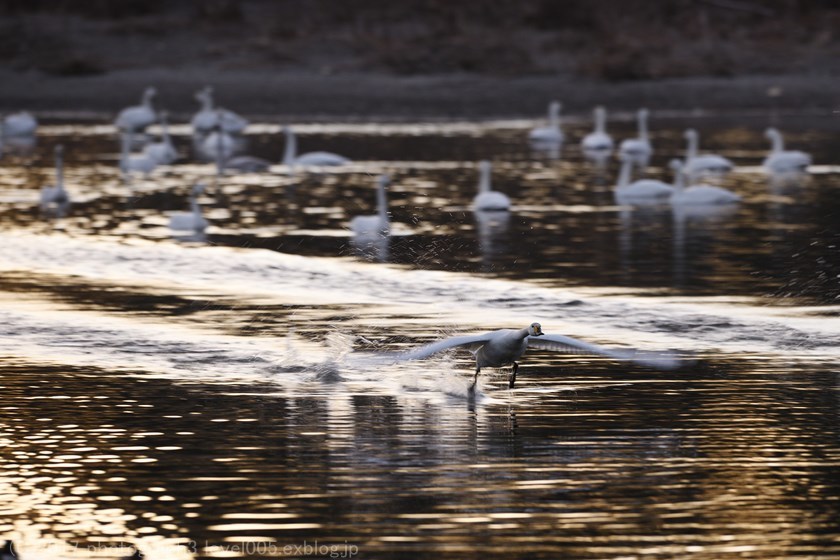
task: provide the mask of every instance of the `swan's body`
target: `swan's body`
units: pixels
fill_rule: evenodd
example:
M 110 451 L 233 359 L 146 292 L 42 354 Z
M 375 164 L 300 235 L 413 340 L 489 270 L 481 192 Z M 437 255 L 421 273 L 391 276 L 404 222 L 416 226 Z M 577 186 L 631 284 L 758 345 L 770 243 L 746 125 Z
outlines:
M 40 203 L 43 209 L 52 206 L 63 206 L 69 204 L 70 198 L 64 186 L 63 171 L 63 146 L 59 145 L 55 147 L 55 172 L 56 176 L 55 185 L 42 187 L 40 194 Z
M 675 160 L 671 162 L 671 166 L 675 173 L 674 192 L 670 199 L 671 204 L 677 206 L 706 206 L 731 204 L 741 200 L 740 196 L 724 188 L 712 185 L 704 184 L 693 185 L 689 187 L 685 188 L 685 175 L 683 171 L 683 163 L 679 160 Z
M 581 144 L 583 151 L 596 152 L 611 152 L 613 148 L 613 141 L 610 135 L 606 131 L 606 110 L 599 106 L 594 109 L 594 115 L 595 127 L 593 131 L 585 136 Z
M 549 104 L 548 111 L 548 125 L 532 129 L 529 134 L 530 141 L 537 143 L 545 144 L 549 143 L 558 144 L 563 142 L 564 136 L 560 126 L 560 118 L 559 116 L 562 105 L 557 101 L 553 101 Z
M 338 166 L 345 165 L 351 162 L 349 159 L 337 154 L 323 151 L 309 152 L 301 155 L 297 155 L 296 137 L 291 127 L 285 126 L 283 130 L 286 140 L 285 149 L 282 164 L 290 166 L 298 165 L 315 167 Z
M 24 110 L 7 116 L 3 119 L 2 128 L 3 135 L 8 136 L 31 136 L 35 134 L 38 124 L 34 116 Z
M 123 174 L 130 175 L 133 173 L 141 173 L 146 177 L 155 169 L 158 164 L 157 160 L 145 153 L 135 154 L 131 154 L 129 150 L 131 142 L 131 132 L 124 132 L 121 136 L 121 143 L 122 149 L 119 167 Z
M 684 136 L 688 142 L 687 146 L 685 167 L 684 172 L 691 177 L 706 174 L 724 174 L 730 172 L 734 167 L 733 163 L 726 158 L 716 154 L 710 154 L 698 155 L 699 136 L 695 129 L 689 129 L 685 131 Z
M 509 210 L 511 204 L 510 200 L 505 194 L 491 189 L 491 175 L 492 167 L 490 162 L 485 160 L 479 163 L 480 174 L 478 190 L 478 194 L 474 197 L 472 205 L 473 210 L 480 211 L 496 211 Z
M 661 181 L 649 179 L 643 179 L 630 183 L 630 179 L 633 163 L 632 159 L 624 159 L 621 168 L 614 194 L 616 201 L 620 204 L 653 204 L 666 201 L 672 195 L 674 188 L 670 185 Z
M 811 156 L 805 152 L 799 151 L 785 150 L 782 135 L 776 128 L 769 128 L 766 132 L 767 138 L 771 140 L 772 146 L 770 152 L 763 162 L 763 165 L 766 171 L 772 174 L 777 173 L 804 173 L 812 162 Z
M 197 201 L 198 196 L 204 191 L 204 185 L 200 184 L 196 184 L 192 190 L 190 198 L 190 212 L 176 212 L 171 214 L 169 226 L 171 230 L 202 232 L 207 228 L 208 223 L 202 215 L 200 206 Z
M 389 177 L 383 174 L 379 179 L 376 192 L 377 200 L 377 214 L 357 216 L 352 219 L 349 226 L 356 236 L 366 237 L 367 236 L 387 236 L 390 232 L 390 224 L 388 214 L 387 205 L 386 188 L 389 183 Z
M 157 120 L 152 104 L 152 100 L 156 94 L 156 88 L 150 87 L 144 91 L 140 105 L 128 107 L 122 110 L 115 121 L 115 124 L 119 130 L 124 131 L 133 132 L 142 131 Z
M 204 139 L 201 145 L 202 152 L 208 157 L 214 160 L 225 160 L 231 157 L 235 150 L 235 139 L 229 134 L 218 129 L 210 134 Z
M 222 108 L 214 108 L 213 96 L 213 91 L 212 87 L 208 86 L 196 93 L 195 97 L 201 104 L 201 109 L 192 117 L 191 124 L 195 133 L 204 134 L 216 129 L 220 126 L 224 132 L 232 134 L 239 134 L 248 126 L 249 122 L 244 118 L 229 110 Z
M 168 130 L 168 122 L 166 112 L 162 112 L 160 120 L 162 131 L 160 141 L 148 144 L 143 149 L 143 153 L 160 164 L 168 165 L 176 160 L 178 156 L 170 137 Z
M 247 173 L 259 173 L 268 171 L 271 165 L 271 162 L 254 156 L 237 156 L 224 161 L 224 169 L 229 169 L 240 172 Z
M 637 112 L 638 134 L 638 138 L 626 139 L 621 142 L 619 149 L 620 156 L 624 159 L 631 159 L 635 165 L 642 167 L 646 167 L 653 152 L 652 146 L 649 139 L 647 121 L 649 113 L 646 109 L 642 109 Z
M 398 360 L 414 360 L 426 358 L 432 355 L 452 348 L 463 347 L 471 351 L 475 358 L 476 364 L 475 377 L 470 390 L 474 390 L 478 375 L 482 367 L 501 367 L 512 364 L 513 371 L 509 379 L 509 387 L 514 387 L 518 365 L 517 361 L 528 348 L 580 354 L 594 354 L 662 369 L 672 369 L 678 367 L 678 361 L 671 353 L 657 352 L 641 352 L 631 349 L 610 349 L 561 335 L 544 335 L 540 323 L 533 323 L 529 326 L 520 330 L 504 329 L 477 335 L 458 336 L 435 342 L 395 356 Z

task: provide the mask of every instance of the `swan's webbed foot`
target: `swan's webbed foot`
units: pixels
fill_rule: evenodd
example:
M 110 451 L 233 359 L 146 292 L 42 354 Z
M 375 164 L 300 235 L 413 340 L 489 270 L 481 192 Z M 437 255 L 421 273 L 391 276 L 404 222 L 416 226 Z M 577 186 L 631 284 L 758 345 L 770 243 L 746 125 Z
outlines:
M 512 372 L 509 378 L 509 388 L 513 388 L 515 384 L 517 372 L 519 367 L 517 362 L 513 362 L 513 367 Z

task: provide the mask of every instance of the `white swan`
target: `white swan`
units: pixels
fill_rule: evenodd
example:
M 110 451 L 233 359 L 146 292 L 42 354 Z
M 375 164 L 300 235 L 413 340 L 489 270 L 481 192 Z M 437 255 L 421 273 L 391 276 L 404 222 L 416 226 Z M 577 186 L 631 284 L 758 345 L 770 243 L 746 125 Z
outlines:
M 693 185 L 689 187 L 685 188 L 685 175 L 682 160 L 674 159 L 669 166 L 674 170 L 675 176 L 674 189 L 673 194 L 670 199 L 671 204 L 677 206 L 685 206 L 722 205 L 735 203 L 741 200 L 740 196 L 724 188 L 712 185 L 704 184 Z
M 175 149 L 168 131 L 168 115 L 166 111 L 161 111 L 160 116 L 160 121 L 162 132 L 160 141 L 148 144 L 143 149 L 143 153 L 147 156 L 155 160 L 157 163 L 167 165 L 173 162 L 177 159 L 178 155 Z
M 31 136 L 35 134 L 37 129 L 38 123 L 34 116 L 24 110 L 16 113 L 10 114 L 4 117 L 2 125 L 2 131 L 5 136 Z
M 207 85 L 204 89 L 196 93 L 195 97 L 201 104 L 201 109 L 192 117 L 191 124 L 195 133 L 205 134 L 215 129 L 221 124 L 222 130 L 227 133 L 236 134 L 242 133 L 249 123 L 248 120 L 229 110 L 222 108 L 214 108 L 213 95 L 213 88 Z
M 611 152 L 613 148 L 613 140 L 606 131 L 606 111 L 604 107 L 598 106 L 593 110 L 595 125 L 594 131 L 585 136 L 581 143 L 583 151 L 606 152 Z
M 135 132 L 143 130 L 157 120 L 152 104 L 152 100 L 156 94 L 156 89 L 153 87 L 148 87 L 144 91 L 140 105 L 128 107 L 122 110 L 118 115 L 115 121 L 115 124 L 119 130 Z
M 202 215 L 197 199 L 204 191 L 205 186 L 202 184 L 196 184 L 192 189 L 190 199 L 191 212 L 176 212 L 170 215 L 170 220 L 169 225 L 170 229 L 178 231 L 188 231 L 201 232 L 207 228 L 208 223 Z
M 56 176 L 55 185 L 42 187 L 40 194 L 40 204 L 43 209 L 52 205 L 61 206 L 69 204 L 70 200 L 69 195 L 64 186 L 63 167 L 63 146 L 58 144 L 55 148 L 55 174 Z
M 630 183 L 630 179 L 633 163 L 632 159 L 623 159 L 614 195 L 616 200 L 619 204 L 654 204 L 666 201 L 672 194 L 674 190 L 673 186 L 658 180 L 644 179 Z
M 557 101 L 552 101 L 548 107 L 548 125 L 534 128 L 530 131 L 529 136 L 530 141 L 537 143 L 562 143 L 564 138 L 563 132 L 560 127 L 560 119 L 559 115 L 562 107 L 561 103 Z
M 513 370 L 509 379 L 509 388 L 514 386 L 519 365 L 517 361 L 528 348 L 532 348 L 577 354 L 593 354 L 661 369 L 674 369 L 680 365 L 677 357 L 669 352 L 642 352 L 632 349 L 610 349 L 561 335 L 544 335 L 540 323 L 533 323 L 527 327 L 519 330 L 503 329 L 476 335 L 457 336 L 439 341 L 393 356 L 396 360 L 414 360 L 426 358 L 434 354 L 456 347 L 464 347 L 474 354 L 476 365 L 475 374 L 470 390 L 474 391 L 480 369 L 484 367 L 501 367 L 512 364 Z
M 782 135 L 776 128 L 768 128 L 765 133 L 766 137 L 771 140 L 772 146 L 770 152 L 763 162 L 763 166 L 768 173 L 802 173 L 807 172 L 807 168 L 812 162 L 811 156 L 805 152 L 799 151 L 785 150 Z
M 473 210 L 481 211 L 496 210 L 509 210 L 511 203 L 509 198 L 504 194 L 500 192 L 491 190 L 491 176 L 492 166 L 489 161 L 485 160 L 479 163 L 479 168 L 480 174 L 478 188 L 478 194 L 474 197 L 472 205 Z
M 124 175 L 128 176 L 135 172 L 141 173 L 147 177 L 158 165 L 158 161 L 145 153 L 135 154 L 130 153 L 131 137 L 131 132 L 123 132 L 121 135 L 121 156 L 119 164 L 119 168 Z
M 691 177 L 706 174 L 724 174 L 730 172 L 734 167 L 733 163 L 726 158 L 716 154 L 710 154 L 698 155 L 699 136 L 696 130 L 692 129 L 685 130 L 684 136 L 687 141 L 686 160 L 684 168 L 684 172 Z
M 245 173 L 259 173 L 268 171 L 271 166 L 271 162 L 257 157 L 245 155 L 243 156 L 239 156 L 228 159 L 223 162 L 223 170 L 228 169 Z
M 389 179 L 388 175 L 384 174 L 379 177 L 376 194 L 377 202 L 377 214 L 357 216 L 352 219 L 349 226 L 356 236 L 387 236 L 390 232 L 390 224 L 387 207 L 386 188 L 389 183 Z
M 308 166 L 340 166 L 350 163 L 349 159 L 334 153 L 322 151 L 310 152 L 297 156 L 296 137 L 291 127 L 285 126 L 283 129 L 286 141 L 285 149 L 282 163 L 291 167 L 295 165 Z
M 220 160 L 226 160 L 231 157 L 235 150 L 236 146 L 236 141 L 231 135 L 221 130 L 217 127 L 215 131 L 206 136 L 201 145 L 201 149 L 204 155 L 212 159 L 217 162 Z
M 620 157 L 632 159 L 635 165 L 642 167 L 647 166 L 653 151 L 649 138 L 647 122 L 649 114 L 647 109 L 640 109 L 637 114 L 638 138 L 626 139 L 621 142 L 619 149 Z

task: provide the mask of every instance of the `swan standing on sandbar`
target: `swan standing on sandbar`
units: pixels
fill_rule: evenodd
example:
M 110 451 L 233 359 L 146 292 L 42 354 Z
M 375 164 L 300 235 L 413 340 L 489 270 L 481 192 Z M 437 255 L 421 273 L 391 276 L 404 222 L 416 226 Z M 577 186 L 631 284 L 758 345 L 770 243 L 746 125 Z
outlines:
M 716 154 L 710 154 L 698 155 L 699 143 L 699 136 L 696 130 L 692 129 L 685 130 L 684 136 L 687 141 L 686 160 L 684 170 L 685 173 L 692 177 L 704 174 L 724 174 L 730 172 L 734 167 L 733 163 L 726 158 Z
M 191 123 L 194 133 L 201 134 L 205 134 L 215 129 L 220 126 L 225 133 L 238 134 L 242 133 L 249 123 L 248 120 L 229 110 L 222 108 L 214 108 L 213 95 L 213 87 L 207 86 L 203 89 L 195 94 L 195 99 L 201 103 L 201 109 L 193 116 Z
M 169 165 L 177 159 L 178 155 L 171 140 L 168 130 L 168 115 L 166 111 L 161 111 L 160 115 L 161 133 L 161 141 L 148 144 L 143 148 L 143 154 L 153 159 L 159 164 Z
M 564 139 L 563 133 L 560 127 L 560 111 L 563 105 L 558 101 L 552 101 L 548 107 L 548 125 L 534 128 L 529 132 L 529 140 L 534 143 L 545 144 L 551 143 L 556 144 L 562 143 Z
M 648 164 L 653 151 L 649 138 L 647 122 L 649 114 L 648 109 L 640 109 L 637 114 L 638 138 L 626 139 L 621 142 L 619 149 L 620 156 L 624 158 L 630 158 L 636 166 L 646 167 Z
M 306 166 L 322 167 L 331 166 L 340 166 L 350 163 L 349 159 L 334 153 L 323 151 L 309 152 L 298 156 L 297 152 L 296 137 L 291 127 L 284 125 L 283 130 L 285 136 L 286 144 L 282 163 L 290 167 L 297 165 Z
M 377 201 L 377 214 L 357 216 L 352 219 L 349 226 L 356 236 L 364 237 L 377 236 L 387 236 L 390 232 L 390 224 L 387 206 L 386 188 L 390 181 L 388 175 L 384 174 L 379 177 L 377 185 L 376 195 Z
M 61 207 L 69 204 L 70 198 L 64 186 L 63 167 L 63 146 L 58 144 L 55 148 L 55 175 L 56 173 L 55 185 L 51 186 L 45 186 L 41 189 L 40 196 L 40 206 L 45 209 L 53 205 Z
M 491 190 L 491 178 L 492 166 L 490 161 L 484 160 L 479 163 L 480 176 L 479 177 L 478 194 L 474 197 L 472 205 L 473 210 L 480 211 L 500 211 L 509 210 L 511 205 L 510 199 L 503 193 Z
M 122 131 L 137 132 L 142 131 L 157 120 L 152 104 L 152 100 L 156 94 L 156 89 L 153 87 L 148 87 L 144 91 L 140 105 L 128 107 L 121 111 L 115 121 L 116 127 Z
M 611 152 L 613 149 L 613 140 L 606 131 L 606 111 L 604 107 L 598 106 L 593 111 L 595 126 L 593 131 L 585 136 L 581 144 L 583 152 Z
M 812 162 L 811 156 L 805 152 L 788 150 L 784 150 L 784 142 L 781 134 L 776 128 L 768 128 L 765 133 L 766 137 L 771 140 L 772 146 L 770 152 L 763 162 L 763 166 L 767 172 L 772 174 L 779 173 L 803 173 L 807 172 L 807 168 Z
M 679 360 L 670 352 L 641 352 L 634 349 L 610 349 L 561 335 L 544 335 L 540 324 L 535 322 L 523 329 L 503 329 L 477 335 L 457 336 L 432 343 L 394 356 L 398 360 L 418 360 L 452 348 L 463 347 L 473 353 L 476 361 L 476 367 L 473 381 L 470 387 L 470 392 L 474 392 L 480 370 L 484 367 L 500 367 L 512 365 L 513 370 L 509 378 L 509 388 L 514 387 L 519 366 L 517 361 L 528 348 L 578 354 L 591 354 L 598 355 L 660 369 L 673 369 L 679 366 Z
M 658 180 L 647 179 L 643 179 L 630 183 L 630 179 L 633 163 L 632 158 L 623 159 L 616 187 L 614 193 L 616 201 L 620 204 L 654 204 L 666 201 L 672 194 L 674 190 L 673 186 Z
M 670 199 L 670 203 L 675 206 L 689 206 L 720 205 L 731 204 L 741 200 L 740 196 L 724 188 L 717 186 L 705 184 L 701 184 L 693 185 L 687 188 L 685 186 L 685 175 L 683 171 L 683 164 L 681 160 L 675 159 L 669 164 L 675 174 L 675 181 L 673 194 Z
M 38 124 L 34 116 L 26 111 L 21 111 L 16 113 L 10 114 L 4 117 L 2 124 L 2 132 L 4 136 L 33 136 L 36 132 Z
M 171 214 L 169 226 L 171 230 L 202 232 L 207 228 L 208 224 L 207 220 L 202 216 L 201 209 L 196 199 L 204 192 L 205 185 L 201 184 L 196 184 L 192 189 L 190 199 L 191 212 L 176 212 Z

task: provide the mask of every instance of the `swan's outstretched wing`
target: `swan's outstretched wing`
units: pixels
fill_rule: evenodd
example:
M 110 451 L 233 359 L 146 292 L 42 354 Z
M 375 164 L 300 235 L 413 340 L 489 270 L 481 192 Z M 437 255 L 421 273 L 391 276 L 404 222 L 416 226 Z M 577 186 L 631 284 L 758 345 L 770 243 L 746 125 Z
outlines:
M 414 360 L 423 359 L 440 352 L 457 347 L 464 347 L 471 351 L 476 350 L 491 340 L 491 333 L 485 333 L 487 334 L 475 335 L 457 336 L 434 342 L 405 352 L 392 354 L 392 357 L 397 360 Z
M 595 354 L 623 361 L 630 361 L 638 364 L 661 369 L 677 369 L 680 365 L 680 361 L 674 353 L 666 351 L 640 351 L 633 349 L 612 349 L 589 343 L 573 338 L 560 335 L 547 334 L 539 337 L 529 336 L 528 341 L 529 348 L 534 348 L 553 351 L 577 354 Z

